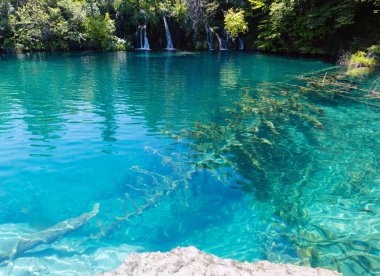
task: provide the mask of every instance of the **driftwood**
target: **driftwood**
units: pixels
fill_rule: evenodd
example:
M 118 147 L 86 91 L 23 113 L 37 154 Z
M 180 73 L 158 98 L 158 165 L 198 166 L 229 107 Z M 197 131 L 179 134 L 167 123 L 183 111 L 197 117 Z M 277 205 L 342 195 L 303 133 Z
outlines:
M 98 203 L 94 205 L 92 212 L 85 213 L 78 217 L 69 219 L 61 222 L 47 229 L 32 235 L 33 236 L 23 238 L 16 242 L 16 246 L 9 252 L 4 254 L 0 254 L 0 262 L 2 262 L 16 258 L 23 253 L 43 244 L 50 244 L 70 233 L 77 230 L 82 227 L 90 220 L 98 214 L 99 209 L 99 205 Z

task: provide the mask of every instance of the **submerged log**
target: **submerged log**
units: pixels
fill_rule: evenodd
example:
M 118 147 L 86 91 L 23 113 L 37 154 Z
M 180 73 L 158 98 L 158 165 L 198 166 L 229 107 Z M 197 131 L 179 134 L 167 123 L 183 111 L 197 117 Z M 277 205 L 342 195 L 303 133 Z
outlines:
M 28 237 L 22 238 L 16 242 L 16 246 L 8 253 L 0 253 L 0 262 L 11 260 L 17 257 L 23 253 L 32 249 L 42 244 L 50 244 L 70 233 L 77 230 L 82 227 L 90 220 L 98 214 L 99 208 L 99 204 L 97 203 L 93 206 L 93 210 L 91 212 L 85 213 L 78 217 L 69 219 L 61 222 L 45 230 L 36 233 Z

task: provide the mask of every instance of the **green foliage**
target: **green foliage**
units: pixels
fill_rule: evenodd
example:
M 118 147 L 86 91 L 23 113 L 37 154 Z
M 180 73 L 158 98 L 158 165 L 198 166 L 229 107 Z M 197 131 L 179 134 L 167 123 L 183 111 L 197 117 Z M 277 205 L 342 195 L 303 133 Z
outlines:
M 347 47 L 352 40 L 354 31 L 359 33 L 363 32 L 354 28 L 357 18 L 367 17 L 367 18 L 378 22 L 373 15 L 373 7 L 368 6 L 364 2 L 350 0 L 314 1 L 303 0 L 297 1 L 289 0 L 273 1 L 267 8 L 268 15 L 261 21 L 259 39 L 257 45 L 259 49 L 271 51 L 303 53 L 318 53 L 320 54 L 336 52 L 343 47 Z M 370 26 L 367 21 L 366 25 Z M 356 16 L 360 13 L 360 17 Z
M 207 0 L 186 0 L 186 17 L 191 29 L 197 32 L 201 27 L 210 23 L 215 16 L 219 9 L 220 5 L 217 1 Z
M 134 46 L 133 45 L 129 40 L 125 40 L 123 43 L 123 49 L 119 49 L 121 50 L 130 51 L 134 50 Z
M 83 1 L 69 0 L 59 0 L 57 3 L 62 15 L 67 22 L 68 32 L 66 38 L 70 45 L 80 45 L 84 40 L 83 33 L 84 35 L 84 23 L 87 17 L 87 11 L 88 7 L 87 3 Z
M 104 16 L 100 15 L 94 16 L 90 16 L 86 19 L 85 24 L 85 35 L 91 47 L 106 49 L 111 48 L 113 43 L 114 38 L 113 34 L 115 30 L 114 22 L 110 18 L 108 12 Z
M 155 0 L 102 0 L 0 0 L 0 49 L 17 49 L 27 51 L 81 49 L 120 49 L 124 47 L 115 36 L 135 42 L 138 25 L 147 25 L 148 35 L 153 46 L 161 45 L 164 38 L 162 16 L 170 17 L 170 28 L 180 28 L 180 34 L 181 44 L 194 49 L 203 49 L 197 41 L 205 40 L 205 25 L 222 33 L 224 27 L 232 38 L 244 33 L 247 47 L 253 46 L 260 50 L 276 52 L 325 54 L 334 55 L 341 50 L 359 51 L 379 42 L 380 36 L 378 29 L 380 25 L 380 0 L 338 0 L 324 1 L 296 0 Z
M 224 22 L 225 26 L 225 28 L 229 34 L 232 38 L 236 38 L 237 37 L 239 33 L 246 33 L 248 30 L 248 25 L 246 21 L 245 22 L 244 11 L 242 10 L 235 10 L 231 8 L 225 14 Z
M 14 40 L 16 44 L 16 48 L 23 50 L 42 50 L 45 48 L 43 43 L 47 34 L 46 33 L 46 28 L 43 27 L 49 24 L 48 20 L 49 18 L 45 8 L 42 3 L 35 1 L 29 1 L 23 6 L 18 8 L 15 14 L 10 16 L 10 21 L 14 35 Z
M 353 77 L 357 77 L 361 76 L 366 75 L 372 72 L 375 67 L 379 64 L 380 59 L 378 55 L 380 52 L 380 48 L 376 45 L 367 48 L 368 52 L 363 51 L 359 51 L 351 55 L 347 55 L 343 60 L 343 64 L 346 68 L 346 75 Z
M 130 41 L 116 38 L 117 39 L 112 40 L 111 43 L 107 44 L 107 46 L 106 50 L 119 51 L 129 51 L 133 50 L 133 46 Z
M 25 5 L 18 7 L 14 14 L 9 16 L 10 24 L 12 29 L 13 35 L 12 39 L 16 49 L 27 51 L 54 50 L 63 50 L 68 49 L 71 44 L 79 44 L 83 38 L 82 33 L 84 30 L 83 21 L 86 17 L 86 7 L 84 3 L 67 0 L 58 1 L 56 7 L 49 6 L 47 2 L 35 0 L 28 0 Z
M 185 22 L 186 15 L 187 9 L 185 2 L 181 0 L 175 0 L 171 7 L 170 16 L 177 19 L 177 21 L 181 23 Z
M 11 24 L 10 23 L 9 16 L 14 10 L 14 9 L 10 2 L 5 0 L 0 0 L 0 42 L 2 37 L 7 37 L 11 36 L 12 32 Z
M 367 51 L 370 54 L 375 55 L 375 58 L 380 59 L 380 44 L 376 44 L 378 45 L 373 45 L 368 48 Z
M 261 9 L 261 8 L 265 7 L 265 2 L 260 0 L 248 0 L 252 6 L 253 9 Z
M 176 21 L 180 23 L 184 23 L 185 22 L 186 12 L 186 6 L 184 1 L 180 0 L 169 1 L 167 0 L 168 1 L 163 1 L 159 2 L 158 7 L 159 10 L 162 15 L 168 16 L 173 18 L 177 20 Z
M 359 51 L 353 54 L 352 54 L 349 60 L 348 65 L 350 67 L 373 67 L 376 65 L 376 61 L 374 57 L 370 57 L 363 51 Z

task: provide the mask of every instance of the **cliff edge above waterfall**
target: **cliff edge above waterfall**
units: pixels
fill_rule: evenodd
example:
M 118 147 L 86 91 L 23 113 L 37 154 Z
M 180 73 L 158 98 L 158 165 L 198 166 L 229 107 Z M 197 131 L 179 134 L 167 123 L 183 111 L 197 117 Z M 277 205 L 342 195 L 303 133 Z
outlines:
M 128 256 L 120 267 L 114 271 L 101 274 L 103 276 L 128 275 L 256 275 L 277 276 L 281 275 L 314 276 L 328 276 L 341 275 L 339 273 L 325 269 L 317 268 L 304 267 L 288 264 L 276 264 L 266 261 L 254 262 L 256 263 L 241 262 L 229 259 L 223 259 L 200 251 L 194 247 L 178 247 L 167 253 L 156 252 L 146 253 L 135 253 Z

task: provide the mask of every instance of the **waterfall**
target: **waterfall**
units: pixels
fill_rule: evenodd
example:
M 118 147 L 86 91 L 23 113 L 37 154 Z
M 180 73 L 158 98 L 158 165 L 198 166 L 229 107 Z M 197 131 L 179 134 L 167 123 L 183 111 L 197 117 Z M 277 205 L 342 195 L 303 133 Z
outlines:
M 138 48 L 135 50 L 150 50 L 150 47 L 149 42 L 147 36 L 146 29 L 146 25 L 143 25 L 138 27 Z
M 220 51 L 221 50 L 226 50 L 223 46 L 222 40 L 221 39 L 219 35 L 218 34 L 217 32 L 216 34 L 218 40 L 219 46 Z
M 244 50 L 244 41 L 240 36 L 238 37 L 239 41 L 239 50 Z
M 146 25 L 143 26 L 144 40 L 144 46 L 143 48 L 147 50 L 150 50 L 150 47 L 149 42 L 147 36 L 146 29 Z
M 219 33 L 215 33 L 217 37 L 219 45 L 219 50 L 223 51 L 228 49 L 226 46 L 226 45 L 225 41 L 221 39 L 221 37 L 217 34 Z
M 213 47 L 213 33 L 211 29 L 206 25 L 205 24 L 206 36 L 206 41 L 208 46 L 208 50 L 214 50 Z
M 164 23 L 166 36 L 167 44 L 166 50 L 174 50 L 171 37 L 170 31 L 168 26 L 167 21 L 165 16 L 163 16 Z

